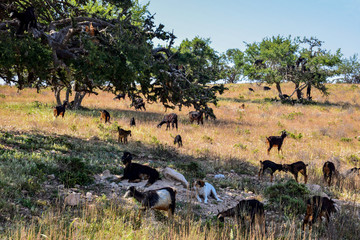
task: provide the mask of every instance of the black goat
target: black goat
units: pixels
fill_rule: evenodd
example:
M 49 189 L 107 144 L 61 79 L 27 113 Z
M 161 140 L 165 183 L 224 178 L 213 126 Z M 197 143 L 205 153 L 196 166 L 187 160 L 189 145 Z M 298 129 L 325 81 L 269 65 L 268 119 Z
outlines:
M 337 174 L 334 163 L 328 161 L 324 163 L 323 167 L 323 171 L 324 181 L 328 183 L 328 186 L 332 185 L 331 184 L 332 179 L 333 175 L 336 176 Z
M 54 116 L 57 118 L 60 114 L 63 118 L 65 113 L 66 107 L 66 105 L 69 103 L 66 101 L 64 101 L 63 105 L 60 105 L 53 108 Z
M 110 123 L 110 115 L 108 111 L 104 110 L 103 110 L 99 112 L 101 113 L 101 115 L 100 120 L 104 120 L 105 122 L 106 124 L 107 122 Z
M 133 116 L 130 121 L 130 126 L 133 127 L 131 126 L 136 126 L 135 119 Z
M 138 109 L 142 110 L 143 107 L 144 111 L 146 111 L 145 104 L 145 103 L 142 98 L 135 98 L 137 99 L 133 99 L 131 104 L 130 107 L 133 106 L 135 107 L 135 110 L 139 110 Z
M 115 95 L 117 96 L 112 99 L 114 100 L 120 100 L 122 97 L 125 101 L 125 94 L 117 94 L 119 95 Z
M 282 131 L 282 132 L 281 136 L 270 136 L 266 138 L 269 145 L 269 147 L 267 151 L 268 151 L 268 155 L 273 146 L 277 146 L 278 148 L 278 152 L 280 151 L 284 140 L 287 135 L 287 133 L 286 131 Z
M 301 161 L 296 162 L 291 164 L 283 164 L 283 170 L 287 172 L 288 171 L 292 173 L 294 176 L 297 183 L 298 181 L 298 173 L 300 172 L 304 177 L 305 185 L 307 182 L 307 177 L 308 179 L 306 168 L 308 165 Z
M 137 191 L 135 187 L 133 186 L 132 186 L 128 188 L 126 193 L 124 197 L 133 197 L 139 202 L 140 202 L 143 208 L 140 210 L 153 209 L 168 211 L 168 217 L 172 217 L 173 216 L 175 212 L 176 202 L 176 190 L 173 189 L 169 187 L 143 192 Z
M 16 18 L 20 21 L 20 25 L 17 31 L 17 34 L 22 34 L 25 32 L 23 31 L 28 31 L 29 28 L 33 28 L 37 29 L 37 21 L 34 7 L 28 7 L 25 11 L 20 13 L 16 11 L 12 11 L 10 14 L 11 19 L 12 18 Z
M 174 144 L 178 144 L 178 147 L 182 147 L 182 139 L 180 135 L 177 135 L 174 139 Z
M 267 91 L 272 89 L 271 88 L 267 86 L 265 86 L 264 85 L 263 90 Z
M 321 223 L 323 215 L 325 217 L 326 217 L 327 222 L 329 222 L 331 213 L 335 213 L 336 212 L 335 203 L 334 201 L 326 197 L 317 196 L 313 196 L 313 197 L 308 199 L 307 201 L 307 205 L 306 214 L 303 223 L 302 228 L 304 231 L 306 224 L 309 224 L 309 229 L 311 229 L 312 225 L 313 224 L 319 219 Z
M 128 178 L 129 182 L 140 182 L 141 180 L 148 179 L 148 181 L 146 185 L 145 184 L 146 187 L 151 185 L 159 179 L 160 179 L 160 176 L 158 171 L 148 166 L 143 165 L 136 163 L 132 163 L 132 154 L 129 152 L 124 152 L 123 156 L 122 157 L 122 163 L 125 165 L 124 174 L 120 179 L 120 181 Z
M 255 92 L 253 88 L 248 88 L 249 91 L 254 92 Z
M 172 114 L 165 115 L 163 119 L 157 126 L 159 128 L 161 128 L 162 125 L 166 123 L 167 125 L 166 130 L 169 129 L 170 129 L 170 123 L 172 127 L 173 130 L 175 124 L 177 130 L 178 128 L 178 119 L 177 114 L 174 113 L 170 113 Z
M 283 166 L 282 164 L 278 164 L 269 160 L 264 160 L 266 161 L 260 161 L 261 167 L 258 174 L 258 179 L 260 180 L 263 174 L 266 169 L 270 169 L 271 181 L 272 183 L 273 177 L 274 172 L 278 171 L 282 171 L 283 170 Z
M 190 112 L 189 113 L 189 117 L 190 123 L 194 123 L 192 122 L 196 120 L 198 125 L 201 123 L 203 126 L 203 112 L 201 111 L 192 111 Z
M 248 200 L 242 200 L 234 207 L 219 213 L 217 217 L 219 221 L 224 222 L 224 218 L 227 217 L 236 217 L 241 224 L 245 224 L 245 219 L 246 217 L 250 217 L 250 224 L 253 225 L 257 219 L 259 225 L 260 225 L 263 232 L 265 232 L 265 220 L 264 207 L 263 203 L 262 203 L 255 199 L 250 199 Z

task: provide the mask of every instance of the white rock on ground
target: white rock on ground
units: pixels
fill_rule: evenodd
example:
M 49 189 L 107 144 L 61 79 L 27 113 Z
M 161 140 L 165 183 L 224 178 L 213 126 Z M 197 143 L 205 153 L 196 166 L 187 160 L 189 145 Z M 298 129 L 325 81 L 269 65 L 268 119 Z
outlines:
M 74 206 L 78 205 L 80 202 L 80 195 L 82 194 L 73 192 L 72 193 L 68 195 L 65 199 L 65 205 Z

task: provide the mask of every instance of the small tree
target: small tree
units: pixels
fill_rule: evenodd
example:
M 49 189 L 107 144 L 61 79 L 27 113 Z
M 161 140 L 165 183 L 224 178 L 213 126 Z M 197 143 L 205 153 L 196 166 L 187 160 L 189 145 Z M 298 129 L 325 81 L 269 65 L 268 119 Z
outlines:
M 360 82 L 360 64 L 357 53 L 353 55 L 348 58 L 350 59 L 344 58 L 339 66 L 339 71 L 342 76 L 341 80 L 346 83 L 352 83 L 359 84 Z

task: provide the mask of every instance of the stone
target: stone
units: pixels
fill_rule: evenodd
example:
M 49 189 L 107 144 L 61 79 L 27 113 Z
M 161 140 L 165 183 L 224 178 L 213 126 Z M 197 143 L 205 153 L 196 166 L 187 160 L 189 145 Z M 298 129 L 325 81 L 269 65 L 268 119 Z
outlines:
M 223 179 L 226 177 L 222 174 L 218 174 L 213 177 L 216 179 Z
M 73 206 L 77 206 L 80 202 L 80 195 L 81 195 L 80 193 L 72 192 L 72 193 L 68 195 L 65 199 L 65 205 Z

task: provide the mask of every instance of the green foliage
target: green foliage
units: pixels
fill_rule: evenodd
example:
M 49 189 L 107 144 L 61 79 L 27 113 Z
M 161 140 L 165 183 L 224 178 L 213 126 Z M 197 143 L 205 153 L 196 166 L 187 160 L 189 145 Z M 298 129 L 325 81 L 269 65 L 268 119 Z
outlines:
M 351 142 L 354 140 L 351 138 L 342 137 L 340 140 L 340 141 L 345 142 Z
M 60 157 L 56 159 L 59 166 L 59 171 L 57 175 L 60 181 L 67 187 L 73 187 L 77 184 L 82 185 L 87 185 L 93 182 L 93 176 L 92 178 L 93 173 L 92 168 L 88 165 L 82 159 L 74 157 Z
M 299 116 L 303 116 L 304 114 L 301 112 L 292 112 L 288 114 L 283 114 L 283 115 L 282 117 L 286 119 L 293 120 L 297 117 Z
M 243 143 L 238 143 L 233 146 L 236 148 L 241 148 L 242 150 L 246 150 L 247 149 L 247 145 L 241 144 Z
M 284 182 L 277 183 L 265 189 L 265 196 L 269 199 L 270 203 L 274 204 L 274 208 L 280 208 L 287 216 L 291 217 L 299 215 L 304 213 L 306 209 L 306 205 L 305 202 L 308 197 L 309 192 L 305 185 L 296 183 L 296 181 L 292 179 Z
M 297 134 L 296 130 L 295 133 L 293 133 L 289 131 L 284 130 L 282 131 L 286 131 L 289 137 L 295 139 L 295 140 L 299 140 L 303 137 L 302 133 Z M 280 133 L 281 135 L 282 130 Z
M 191 161 L 193 162 L 186 163 L 182 163 L 176 162 L 175 165 L 177 169 L 181 169 L 179 170 L 184 174 L 185 178 L 191 181 L 191 180 L 196 179 L 202 179 L 206 177 L 206 173 L 200 165 L 199 163 L 195 162 Z

